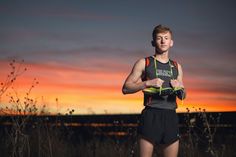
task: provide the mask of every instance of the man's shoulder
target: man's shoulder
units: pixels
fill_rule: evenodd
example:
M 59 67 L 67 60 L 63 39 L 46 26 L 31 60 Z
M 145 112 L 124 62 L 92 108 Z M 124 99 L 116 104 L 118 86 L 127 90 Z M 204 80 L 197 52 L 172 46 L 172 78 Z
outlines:
M 150 59 L 154 57 L 152 56 L 148 56 L 141 58 L 136 61 L 139 62 L 141 64 L 147 64 L 145 63 L 150 62 Z
M 144 64 L 145 62 L 145 58 L 141 58 L 137 60 L 135 64 Z
M 177 61 L 172 59 L 170 59 L 171 64 L 176 68 L 177 68 L 177 70 L 183 69 L 182 68 L 181 64 Z
M 174 64 L 178 64 L 177 60 L 170 58 L 169 61 Z
M 139 59 L 135 62 L 134 66 L 135 70 L 136 68 L 141 69 L 143 70 L 145 67 L 145 61 L 146 63 L 145 58 L 141 58 Z
M 152 56 L 146 56 L 142 58 L 141 58 L 136 61 L 135 65 L 140 65 L 145 67 L 146 66 L 150 64 L 148 63 L 150 63 L 152 58 L 154 57 Z
M 181 66 L 180 62 L 174 59 L 170 59 L 170 61 L 178 65 L 179 66 Z

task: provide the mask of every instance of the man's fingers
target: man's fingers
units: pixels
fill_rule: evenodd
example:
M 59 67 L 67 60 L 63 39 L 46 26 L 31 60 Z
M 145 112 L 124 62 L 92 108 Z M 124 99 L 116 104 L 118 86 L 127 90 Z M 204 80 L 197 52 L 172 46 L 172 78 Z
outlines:
M 161 87 L 164 81 L 162 79 L 158 78 L 157 83 L 157 87 Z
M 162 83 L 165 81 L 161 79 L 159 78 L 158 77 L 158 81 Z
M 174 87 L 180 87 L 184 88 L 183 83 L 177 80 L 171 80 L 171 85 Z
M 159 78 L 154 78 L 156 79 L 151 80 L 150 79 L 147 83 L 148 86 L 157 87 L 161 87 L 164 82 L 165 81 Z

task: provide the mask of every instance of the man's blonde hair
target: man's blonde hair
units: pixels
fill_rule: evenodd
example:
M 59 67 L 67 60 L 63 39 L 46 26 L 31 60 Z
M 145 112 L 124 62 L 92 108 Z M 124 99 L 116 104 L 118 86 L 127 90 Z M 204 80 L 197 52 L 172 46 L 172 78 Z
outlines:
M 152 34 L 153 40 L 154 42 L 156 40 L 156 36 L 158 33 L 162 33 L 169 32 L 171 35 L 171 39 L 172 37 L 172 32 L 170 28 L 162 25 L 160 25 L 156 26 L 153 30 Z

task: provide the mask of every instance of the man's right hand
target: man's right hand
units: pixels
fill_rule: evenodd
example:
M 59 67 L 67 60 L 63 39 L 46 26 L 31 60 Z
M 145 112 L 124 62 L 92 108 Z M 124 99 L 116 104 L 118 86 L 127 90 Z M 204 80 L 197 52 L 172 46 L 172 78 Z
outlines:
M 156 79 L 148 80 L 146 82 L 146 87 L 156 87 L 157 88 L 162 87 L 162 85 L 164 81 L 163 80 L 159 78 L 154 78 Z

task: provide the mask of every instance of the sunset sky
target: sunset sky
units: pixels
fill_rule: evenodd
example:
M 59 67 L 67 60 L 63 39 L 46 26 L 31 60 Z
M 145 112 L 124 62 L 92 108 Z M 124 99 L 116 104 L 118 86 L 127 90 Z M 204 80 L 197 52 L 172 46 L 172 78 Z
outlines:
M 35 77 L 39 83 L 31 92 L 31 97 L 36 100 L 39 107 L 45 104 L 51 113 L 65 113 L 69 109 L 74 109 L 76 114 L 105 114 L 138 113 L 143 109 L 142 100 L 143 96 L 142 92 L 131 95 L 122 95 L 121 90 L 124 80 L 130 72 L 134 63 L 139 59 L 154 54 L 154 50 L 151 44 L 151 34 L 155 25 L 162 24 L 168 26 L 174 31 L 174 46 L 170 51 L 170 57 L 182 65 L 184 72 L 184 81 L 187 92 L 187 98 L 183 103 L 179 102 L 178 112 L 185 112 L 187 107 L 193 110 L 200 108 L 210 111 L 236 111 L 236 19 L 236 2 L 232 0 L 192 0 L 168 1 L 152 0 L 148 1 L 140 0 L 126 0 L 122 1 L 112 0 L 89 1 L 83 0 L 51 0 L 29 1 L 0 0 L 0 82 L 4 82 L 11 69 L 9 63 L 13 58 L 18 61 L 25 60 L 23 67 L 29 69 L 18 77 L 13 86 L 15 91 L 23 98 Z M 1 99 L 1 106 L 8 105 L 6 94 L 13 91 L 9 89 Z

